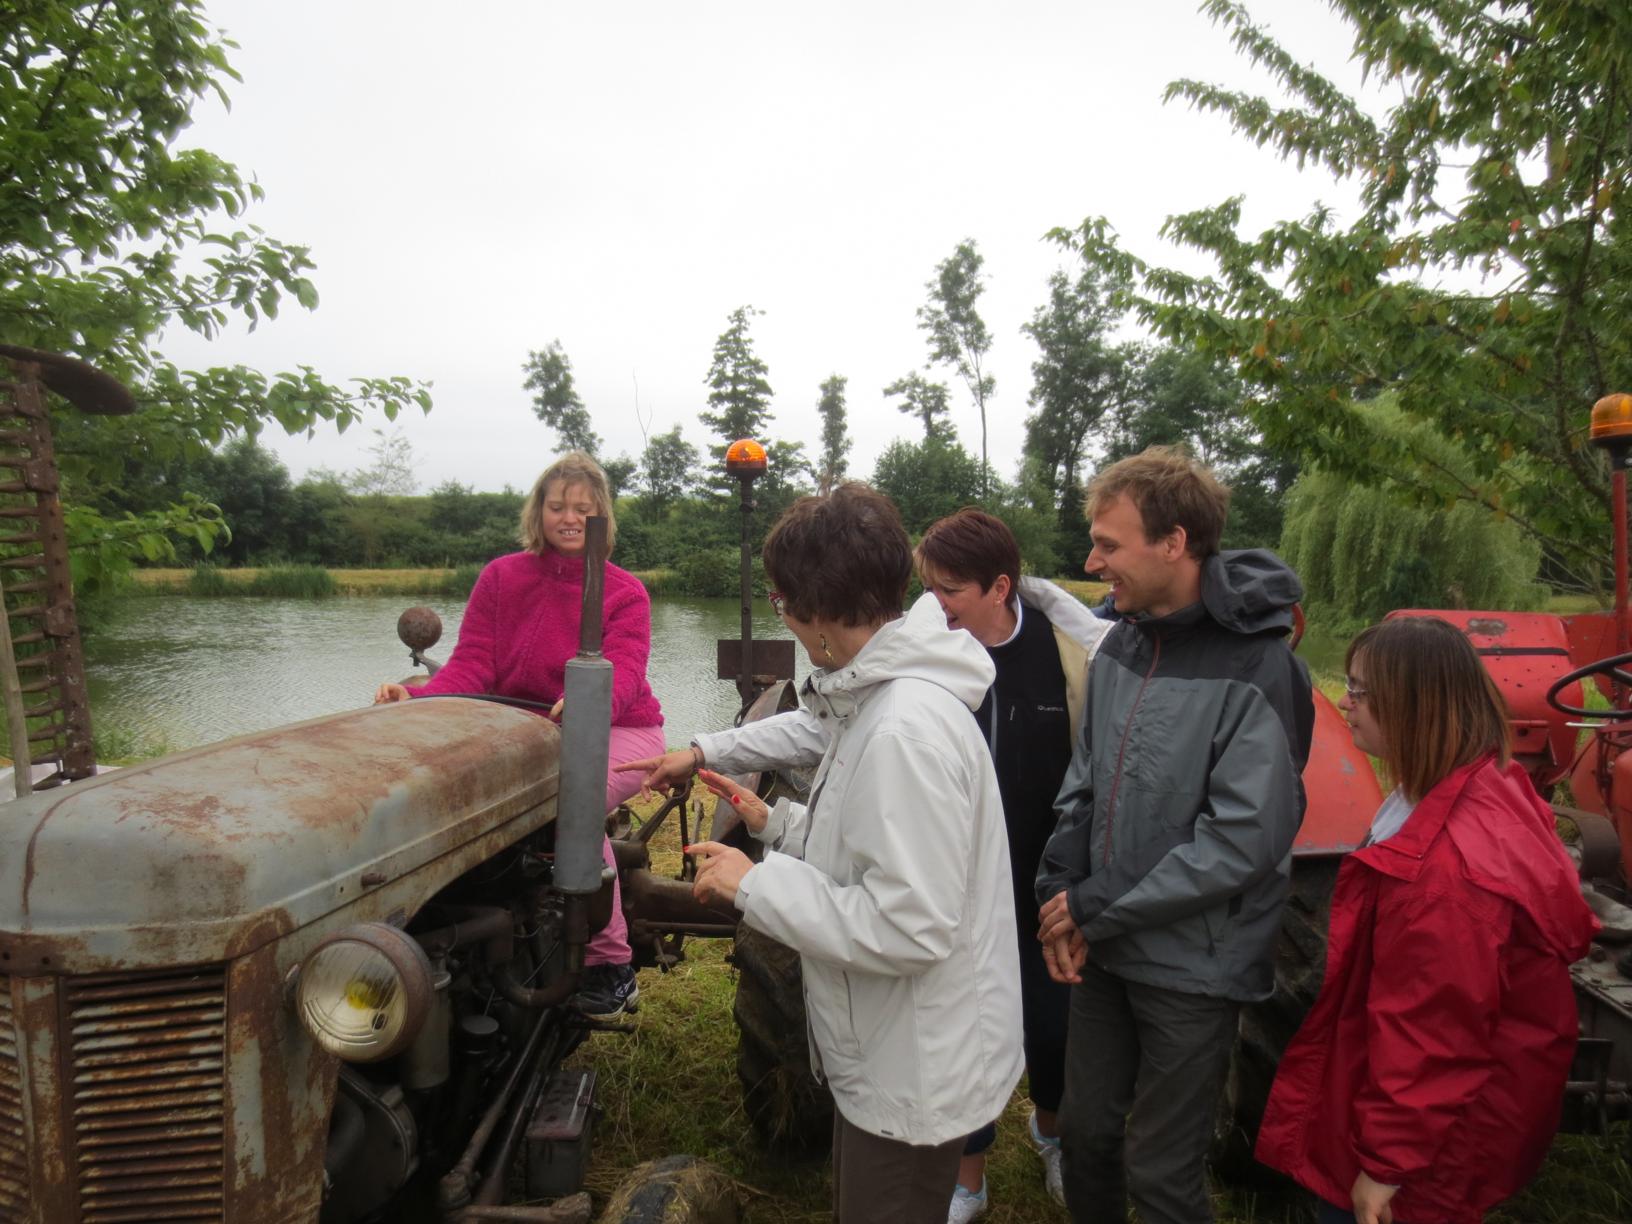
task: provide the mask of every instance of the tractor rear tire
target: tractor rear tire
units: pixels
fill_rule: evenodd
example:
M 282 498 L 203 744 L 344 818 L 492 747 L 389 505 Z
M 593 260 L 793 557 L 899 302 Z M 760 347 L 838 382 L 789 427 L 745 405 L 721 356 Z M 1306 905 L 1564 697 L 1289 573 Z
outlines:
M 599 1218 L 600 1224 L 737 1224 L 741 1214 L 733 1181 L 714 1165 L 690 1155 L 672 1155 L 638 1165 L 619 1185 Z
M 1317 997 L 1323 980 L 1331 900 L 1341 856 L 1294 859 L 1291 883 L 1276 950 L 1274 994 L 1269 999 L 1242 1007 L 1238 1036 L 1215 1132 L 1211 1161 L 1214 1171 L 1226 1181 L 1248 1185 L 1280 1180 L 1253 1159 L 1253 1148 L 1279 1060 Z
M 831 1142 L 832 1100 L 826 1088 L 816 1080 L 810 1068 L 800 960 L 793 950 L 744 924 L 738 924 L 732 960 L 739 974 L 733 1012 L 738 1031 L 737 1069 L 746 1111 L 758 1137 L 769 1148 L 790 1153 L 815 1153 Z

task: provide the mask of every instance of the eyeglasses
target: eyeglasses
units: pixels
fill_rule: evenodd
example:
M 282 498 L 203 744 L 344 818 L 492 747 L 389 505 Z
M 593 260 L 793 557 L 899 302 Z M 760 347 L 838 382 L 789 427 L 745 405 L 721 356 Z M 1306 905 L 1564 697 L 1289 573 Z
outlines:
M 1345 677 L 1345 692 L 1350 701 L 1361 701 L 1367 698 L 1369 690 L 1365 688 L 1356 686 L 1351 678 Z
M 767 592 L 767 599 L 774 613 L 781 617 L 784 613 L 786 604 L 786 598 L 780 591 L 772 589 Z

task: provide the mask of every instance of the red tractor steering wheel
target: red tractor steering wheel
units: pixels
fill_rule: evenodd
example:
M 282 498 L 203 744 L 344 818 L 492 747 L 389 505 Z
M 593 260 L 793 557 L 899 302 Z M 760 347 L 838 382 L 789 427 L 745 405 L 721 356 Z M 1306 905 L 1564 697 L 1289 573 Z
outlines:
M 1565 674 L 1550 686 L 1545 696 L 1547 703 L 1560 712 L 1573 716 L 1603 719 L 1609 721 L 1621 721 L 1632 719 L 1632 708 L 1611 708 L 1589 709 L 1568 705 L 1559 698 L 1560 691 L 1574 683 L 1601 676 L 1608 676 L 1625 689 L 1632 690 L 1632 673 L 1621 670 L 1622 665 L 1632 663 L 1632 651 L 1597 661 Z

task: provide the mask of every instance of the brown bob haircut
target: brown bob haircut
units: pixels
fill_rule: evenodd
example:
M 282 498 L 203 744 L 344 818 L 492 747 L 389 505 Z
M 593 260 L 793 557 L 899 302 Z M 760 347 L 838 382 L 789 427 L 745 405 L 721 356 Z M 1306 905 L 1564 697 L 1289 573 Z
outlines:
M 786 614 L 806 623 L 821 619 L 849 626 L 882 624 L 899 616 L 912 569 L 912 550 L 897 509 L 890 499 L 862 482 L 842 483 L 827 497 L 807 496 L 795 501 L 776 521 L 765 540 L 762 555 L 769 582 L 784 597 Z
M 1087 506 L 1089 519 L 1116 497 L 1126 495 L 1139 510 L 1147 542 L 1154 544 L 1182 526 L 1186 533 L 1186 551 L 1199 561 L 1218 553 L 1231 493 L 1204 465 L 1179 448 L 1153 445 L 1139 454 L 1119 461 L 1097 474 L 1088 486 Z
M 1357 661 L 1362 669 L 1363 698 L 1377 724 L 1383 743 L 1383 764 L 1389 776 L 1414 803 L 1455 770 L 1494 752 L 1503 766 L 1510 756 L 1510 730 L 1504 700 L 1464 633 L 1440 618 L 1396 617 L 1367 628 L 1351 642 L 1345 656 L 1345 669 L 1351 672 Z
M 979 509 L 970 507 L 938 520 L 927 529 L 913 554 L 921 575 L 927 567 L 946 577 L 977 584 L 982 592 L 990 591 L 998 577 L 1007 576 L 1009 580 L 1008 604 L 1011 608 L 1017 598 L 1020 569 L 1019 546 L 1010 528 L 1001 520 Z
M 582 451 L 571 451 L 558 458 L 539 476 L 525 502 L 520 515 L 518 541 L 525 550 L 540 555 L 553 551 L 542 534 L 542 512 L 551 485 L 559 481 L 563 491 L 577 484 L 585 487 L 595 508 L 595 514 L 606 519 L 606 546 L 609 554 L 615 542 L 616 524 L 609 482 L 602 468 L 590 455 Z

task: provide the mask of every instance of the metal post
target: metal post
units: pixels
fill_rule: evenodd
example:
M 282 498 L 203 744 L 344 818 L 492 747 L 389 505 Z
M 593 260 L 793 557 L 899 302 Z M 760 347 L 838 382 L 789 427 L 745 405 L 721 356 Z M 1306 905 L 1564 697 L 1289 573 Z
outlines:
M 605 831 L 605 786 L 608 767 L 613 667 L 602 655 L 606 519 L 594 515 L 586 519 L 583 585 L 579 653 L 566 663 L 561 747 L 560 788 L 557 815 L 554 883 L 564 894 L 589 894 L 600 890 L 603 865 L 601 849 Z
M 752 604 L 752 559 L 750 538 L 751 516 L 755 507 L 752 494 L 754 476 L 745 474 L 740 477 L 741 545 L 740 569 L 741 621 L 742 652 L 737 685 L 740 699 L 745 705 L 753 698 L 753 671 Z
M 0 585 L 0 696 L 3 700 L 10 751 L 13 762 L 15 797 L 21 798 L 32 793 L 31 763 L 25 707 L 12 639 L 4 613 L 4 588 Z

